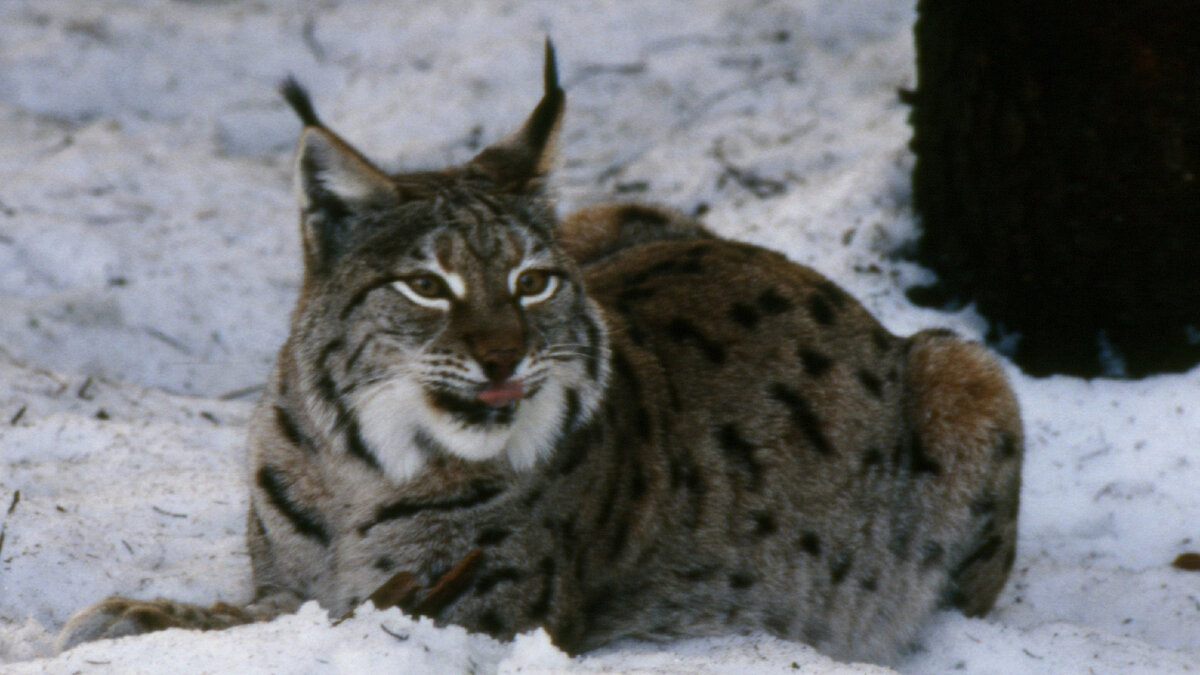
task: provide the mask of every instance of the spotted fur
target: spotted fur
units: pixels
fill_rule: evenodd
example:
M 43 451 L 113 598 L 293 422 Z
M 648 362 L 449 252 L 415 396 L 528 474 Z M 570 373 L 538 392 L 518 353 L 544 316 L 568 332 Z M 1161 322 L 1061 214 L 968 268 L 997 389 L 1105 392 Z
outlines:
M 387 581 L 438 589 L 440 602 L 418 611 L 504 639 L 542 625 L 566 651 L 581 652 L 627 636 L 655 639 L 761 631 L 812 644 L 836 657 L 888 661 L 913 641 L 924 618 L 939 605 L 978 615 L 989 610 L 1013 562 L 1022 447 L 1017 403 L 998 365 L 984 350 L 940 330 L 895 338 L 837 285 L 773 252 L 716 237 L 695 221 L 656 206 L 610 205 L 585 210 L 556 225 L 543 186 L 564 102 L 548 50 L 545 97 L 522 128 L 462 166 L 436 172 L 387 176 L 320 122 L 302 89 L 290 82 L 283 92 L 306 124 L 296 161 L 306 273 L 290 329 L 250 431 L 251 493 L 248 534 L 257 597 L 244 607 L 199 608 L 166 601 L 107 600 L 69 622 L 60 645 L 178 625 L 205 629 L 266 618 L 315 598 L 335 616 L 351 610 Z M 470 576 L 448 572 L 469 561 Z

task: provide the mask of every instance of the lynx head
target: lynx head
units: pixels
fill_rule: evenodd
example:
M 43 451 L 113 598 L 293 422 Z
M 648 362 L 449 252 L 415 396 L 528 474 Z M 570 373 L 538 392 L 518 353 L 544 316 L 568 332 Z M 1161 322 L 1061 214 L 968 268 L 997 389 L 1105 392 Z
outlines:
M 305 276 L 288 343 L 300 371 L 309 415 L 342 441 L 343 451 L 357 456 L 398 482 L 409 479 L 441 452 L 475 461 L 504 457 L 518 470 L 548 455 L 561 435 L 590 417 L 607 379 L 607 340 L 599 310 L 585 294 L 577 267 L 555 244 L 553 207 L 544 187 L 566 99 L 558 84 L 553 49 L 547 41 L 544 96 L 522 127 L 463 165 L 440 171 L 387 175 L 319 121 L 304 90 L 289 80 L 281 91 L 305 124 L 296 157 L 296 184 L 300 203 Z

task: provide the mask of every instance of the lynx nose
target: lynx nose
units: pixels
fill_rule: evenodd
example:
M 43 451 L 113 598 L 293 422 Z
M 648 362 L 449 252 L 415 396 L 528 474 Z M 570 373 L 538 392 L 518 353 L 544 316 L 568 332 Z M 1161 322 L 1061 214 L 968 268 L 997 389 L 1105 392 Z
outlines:
M 522 351 L 515 349 L 492 349 L 478 359 L 486 377 L 492 382 L 502 382 L 510 378 L 523 356 Z
M 500 383 L 510 379 L 526 353 L 526 336 L 522 319 L 517 312 L 507 307 L 500 309 L 484 307 L 477 307 L 465 312 L 460 318 L 465 345 L 468 352 L 479 365 L 488 381 L 492 383 Z
M 490 384 L 476 394 L 477 400 L 493 408 L 501 408 L 515 404 L 523 398 L 525 390 L 521 380 L 511 378 L 523 355 L 523 351 L 515 349 L 494 349 L 487 352 L 478 360 Z

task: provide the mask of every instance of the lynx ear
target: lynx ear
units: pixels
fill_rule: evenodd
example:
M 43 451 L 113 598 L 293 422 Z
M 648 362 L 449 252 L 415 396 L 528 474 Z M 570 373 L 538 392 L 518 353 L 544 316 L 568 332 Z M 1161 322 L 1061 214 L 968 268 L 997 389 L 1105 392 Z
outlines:
M 537 191 L 542 187 L 542 180 L 555 160 L 558 139 L 565 102 L 565 93 L 559 85 L 555 53 L 551 42 L 548 38 L 545 43 L 544 96 L 520 129 L 485 149 L 468 164 L 468 168 L 481 174 L 503 190 L 516 192 Z
M 320 122 L 305 91 L 290 77 L 281 87 L 281 93 L 305 124 L 297 149 L 295 163 L 295 188 L 303 215 L 303 233 L 306 258 L 312 263 L 324 264 L 334 259 L 345 247 L 352 232 L 356 214 L 371 208 L 393 203 L 396 199 L 395 185 L 387 175 Z

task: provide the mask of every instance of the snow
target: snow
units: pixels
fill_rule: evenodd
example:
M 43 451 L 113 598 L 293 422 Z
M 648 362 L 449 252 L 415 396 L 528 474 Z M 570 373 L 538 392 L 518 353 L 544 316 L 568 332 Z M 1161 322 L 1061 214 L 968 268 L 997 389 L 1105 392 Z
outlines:
M 572 660 L 536 631 L 509 644 L 370 608 L 335 626 L 315 604 L 273 622 L 206 634 L 177 631 L 87 645 L 54 657 L 52 637 L 72 611 L 110 594 L 238 603 L 250 594 L 244 527 L 243 439 L 250 405 L 282 340 L 300 274 L 295 205 L 290 189 L 290 149 L 300 128 L 273 90 L 289 71 L 310 87 L 322 118 L 389 168 L 418 168 L 460 161 L 517 125 L 539 97 L 541 40 L 553 36 L 569 101 L 557 187 L 562 210 L 615 198 L 647 199 L 697 211 L 720 233 L 780 249 L 849 289 L 895 333 L 942 325 L 978 339 L 987 325 L 970 307 L 951 314 L 911 306 L 902 291 L 932 274 L 892 256 L 917 232 L 910 204 L 907 112 L 896 91 L 914 85 L 910 0 L 695 0 L 688 2 L 446 0 L 442 2 L 145 0 L 6 0 L 0 4 L 0 665 L 4 673 L 192 672 L 785 673 L 889 672 L 885 667 L 836 663 L 807 647 L 757 635 L 661 644 L 623 643 Z M 1200 549 L 1200 370 L 1136 381 L 1029 378 L 1008 367 L 1024 410 L 1028 442 L 1017 567 L 994 612 L 982 620 L 945 613 L 931 619 L 918 650 L 890 666 L 903 673 L 1170 673 L 1200 671 L 1200 574 L 1171 567 L 1177 554 Z

